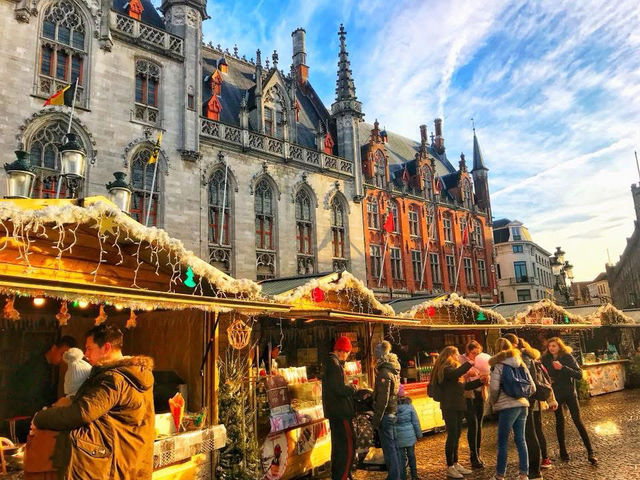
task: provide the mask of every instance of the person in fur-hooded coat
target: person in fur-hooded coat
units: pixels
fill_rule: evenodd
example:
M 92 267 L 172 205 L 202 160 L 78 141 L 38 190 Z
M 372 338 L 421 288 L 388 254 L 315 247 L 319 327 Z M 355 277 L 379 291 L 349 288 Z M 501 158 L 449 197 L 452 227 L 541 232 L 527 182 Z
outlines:
M 121 352 L 122 334 L 117 328 L 103 324 L 90 330 L 87 336 L 86 356 L 93 367 L 88 379 L 84 382 L 69 405 L 49 408 L 36 414 L 33 421 L 35 428 L 59 431 L 52 460 L 60 479 L 69 480 L 151 480 L 153 465 L 153 444 L 155 437 L 153 391 L 153 359 L 145 356 L 123 356 Z

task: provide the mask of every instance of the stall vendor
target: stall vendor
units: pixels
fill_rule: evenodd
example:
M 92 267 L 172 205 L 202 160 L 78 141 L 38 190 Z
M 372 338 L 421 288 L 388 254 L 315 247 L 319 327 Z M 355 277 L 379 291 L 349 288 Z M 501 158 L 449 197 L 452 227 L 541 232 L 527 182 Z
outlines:
M 76 340 L 70 336 L 63 336 L 57 341 L 45 352 L 40 352 L 34 355 L 24 363 L 17 367 L 9 382 L 8 409 L 10 417 L 27 417 L 27 419 L 16 422 L 16 436 L 20 442 L 25 442 L 28 434 L 30 420 L 33 415 L 44 407 L 53 404 L 62 394 L 59 390 L 59 380 L 62 376 L 63 356 L 70 348 L 76 347 Z

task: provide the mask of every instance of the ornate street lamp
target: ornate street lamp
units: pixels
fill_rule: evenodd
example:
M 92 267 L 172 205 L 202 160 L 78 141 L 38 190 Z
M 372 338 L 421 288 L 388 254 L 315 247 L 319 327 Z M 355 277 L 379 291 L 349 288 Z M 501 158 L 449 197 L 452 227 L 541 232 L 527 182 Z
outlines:
M 63 138 L 63 143 L 60 148 L 61 162 L 61 175 L 65 180 L 67 184 L 71 198 L 74 198 L 80 182 L 84 177 L 86 158 L 86 154 L 78 142 L 77 135 L 73 133 L 67 133 Z M 56 196 L 59 197 L 59 193 L 60 187 Z
M 123 212 L 127 213 L 129 212 L 130 202 L 132 194 L 131 186 L 126 181 L 126 173 L 119 171 L 113 173 L 115 180 L 107 184 L 106 185 L 109 200 L 118 206 Z
M 564 271 L 571 282 L 574 278 L 573 270 L 573 267 L 567 260 L 564 265 Z
M 555 256 L 557 260 L 560 264 L 564 264 L 565 263 L 565 259 L 564 257 L 566 252 L 561 249 L 562 248 L 558 246 L 556 249 Z
M 572 300 L 570 287 L 567 283 L 567 278 L 571 284 L 574 277 L 573 270 L 573 266 L 567 261 L 565 261 L 565 253 L 560 247 L 556 247 L 554 254 L 550 259 L 550 264 L 555 280 L 554 290 L 564 297 L 567 305 L 572 305 Z
M 35 178 L 35 174 L 31 165 L 28 152 L 18 149 L 15 153 L 17 158 L 14 162 L 4 165 L 7 175 L 7 198 L 30 198 Z

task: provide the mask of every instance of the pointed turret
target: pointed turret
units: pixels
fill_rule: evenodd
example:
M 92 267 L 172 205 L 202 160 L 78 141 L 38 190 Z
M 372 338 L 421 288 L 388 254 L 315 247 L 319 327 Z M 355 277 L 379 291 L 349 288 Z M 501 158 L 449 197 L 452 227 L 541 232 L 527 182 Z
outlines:
M 362 104 L 357 100 L 354 83 L 346 46 L 346 31 L 341 23 L 338 34 L 340 41 L 340 46 L 336 88 L 336 100 L 331 106 L 332 117 L 335 121 L 337 139 L 336 137 L 337 154 L 353 162 L 355 180 L 354 184 L 353 199 L 358 202 L 363 196 L 362 175 L 362 170 L 360 154 L 360 144 L 357 124 L 363 119 Z
M 338 33 L 340 41 L 340 47 L 336 87 L 336 100 L 332 107 L 332 114 L 350 111 L 361 117 L 362 104 L 357 99 L 355 85 L 350 67 L 350 63 L 346 46 L 346 32 L 342 23 Z
M 488 168 L 486 167 L 484 162 L 474 126 L 473 129 L 473 167 L 472 172 L 476 201 L 479 208 L 487 213 L 488 221 L 492 225 L 491 207 L 488 183 Z
M 474 127 L 473 132 L 473 165 L 472 172 L 479 170 L 489 171 L 487 170 L 489 169 L 485 166 L 481 150 L 478 141 Z

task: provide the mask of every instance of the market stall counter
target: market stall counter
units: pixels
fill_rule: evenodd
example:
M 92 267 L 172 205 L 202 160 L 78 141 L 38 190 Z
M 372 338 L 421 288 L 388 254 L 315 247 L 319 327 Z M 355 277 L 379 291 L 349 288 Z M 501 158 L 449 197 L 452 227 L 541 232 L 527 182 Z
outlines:
M 235 280 L 186 251 L 180 241 L 170 238 L 163 230 L 141 226 L 105 198 L 96 197 L 79 200 L 0 200 L 0 300 L 4 305 L 0 321 L 3 334 L 0 340 L 0 354 L 18 361 L 0 366 L 2 432 L 16 443 L 26 438 L 30 418 L 48 401 L 37 397 L 31 410 L 19 413 L 26 403 L 16 400 L 19 386 L 26 396 L 39 391 L 40 383 L 21 375 L 20 363 L 43 365 L 41 378 L 58 379 L 50 386 L 55 399 L 64 375 L 58 372 L 49 347 L 64 335 L 83 346 L 85 331 L 106 321 L 124 331 L 123 353 L 152 357 L 156 362 L 154 392 L 156 436 L 153 451 L 154 478 L 210 478 L 213 474 L 212 451 L 226 445 L 225 427 L 217 423 L 214 406 L 217 393 L 216 358 L 204 354 L 220 311 L 247 310 L 262 313 L 272 310 L 288 311 L 288 307 L 262 300 L 259 285 L 247 280 Z M 12 469 L 14 477 L 34 480 L 58 477 L 49 459 L 59 433 L 38 429 L 26 445 L 0 465 L 1 470 Z M 26 417 L 26 429 L 22 434 L 16 424 Z M 168 402 L 171 397 L 178 409 Z

